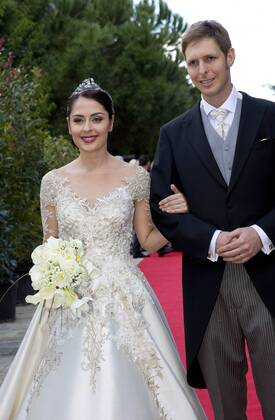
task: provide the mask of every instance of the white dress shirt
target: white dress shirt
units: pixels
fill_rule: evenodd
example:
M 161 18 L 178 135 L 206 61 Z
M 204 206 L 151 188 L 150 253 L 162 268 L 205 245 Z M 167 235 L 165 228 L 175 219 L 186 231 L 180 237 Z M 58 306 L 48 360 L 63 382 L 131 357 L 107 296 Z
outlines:
M 241 99 L 242 101 L 242 94 L 236 90 L 236 89 L 233 85 L 231 92 L 229 96 L 226 100 L 219 108 L 222 108 L 228 110 L 229 112 L 224 121 L 224 122 L 230 126 L 232 124 L 234 117 L 237 104 L 237 99 Z M 203 108 L 210 122 L 214 129 L 216 129 L 216 125 L 217 123 L 216 121 L 210 114 L 211 111 L 216 108 L 208 103 L 202 96 L 200 104 L 201 108 Z
M 219 108 L 227 109 L 229 112 L 224 121 L 230 127 L 233 121 L 237 104 L 237 99 L 242 99 L 242 94 L 235 89 L 234 85 L 229 96 L 226 100 Z M 262 229 L 258 225 L 254 224 L 255 225 L 250 226 L 255 229 L 259 236 L 263 245 L 261 251 L 268 255 L 273 249 L 274 251 L 274 246 L 270 239 Z M 216 230 L 213 235 L 210 244 L 208 255 L 208 259 L 214 262 L 218 261 L 218 255 L 216 252 L 216 243 L 218 235 L 223 231 L 220 230 Z M 211 125 L 216 129 L 216 120 L 210 116 L 210 112 L 216 108 L 211 105 L 201 96 L 201 101 L 200 105 L 204 110 Z

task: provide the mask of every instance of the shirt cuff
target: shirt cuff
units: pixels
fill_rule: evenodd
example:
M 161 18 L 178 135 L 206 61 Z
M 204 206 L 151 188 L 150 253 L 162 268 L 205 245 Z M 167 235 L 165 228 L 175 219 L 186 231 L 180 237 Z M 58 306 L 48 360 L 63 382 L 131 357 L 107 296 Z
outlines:
M 261 240 L 263 247 L 262 245 L 261 251 L 266 254 L 268 254 L 275 249 L 273 244 L 269 237 L 266 234 L 263 229 L 258 226 L 259 225 L 254 224 L 254 225 L 250 226 L 255 229 L 259 236 Z
M 216 243 L 218 235 L 221 233 L 221 230 L 216 230 L 213 235 L 210 244 L 207 259 L 208 259 L 213 262 L 215 262 L 217 261 L 219 256 L 218 255 L 216 252 Z

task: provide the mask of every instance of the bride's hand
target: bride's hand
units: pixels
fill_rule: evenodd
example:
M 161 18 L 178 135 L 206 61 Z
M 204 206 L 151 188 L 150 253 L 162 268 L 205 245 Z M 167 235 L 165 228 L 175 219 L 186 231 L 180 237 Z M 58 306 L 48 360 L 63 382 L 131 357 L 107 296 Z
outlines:
M 171 195 L 160 201 L 159 204 L 160 209 L 168 213 L 186 213 L 189 211 L 187 202 L 184 196 L 177 188 L 174 184 L 170 184 L 172 185 L 170 187 L 174 194 Z

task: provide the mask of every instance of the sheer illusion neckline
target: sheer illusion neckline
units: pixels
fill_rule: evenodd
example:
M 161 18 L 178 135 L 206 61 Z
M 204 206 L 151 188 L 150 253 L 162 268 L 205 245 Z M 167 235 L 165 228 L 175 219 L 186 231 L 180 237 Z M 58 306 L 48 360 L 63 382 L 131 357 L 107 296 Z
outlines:
M 89 199 L 80 193 L 75 190 L 72 186 L 70 178 L 67 176 L 60 175 L 55 169 L 53 174 L 62 181 L 62 186 L 68 190 L 71 194 L 75 200 L 76 200 L 86 207 L 88 210 L 92 211 L 96 209 L 101 203 L 106 201 L 115 195 L 119 190 L 127 187 L 131 180 L 135 179 L 136 174 L 131 175 L 127 175 L 121 178 L 120 182 L 114 187 L 102 195 L 95 197 L 92 204 Z

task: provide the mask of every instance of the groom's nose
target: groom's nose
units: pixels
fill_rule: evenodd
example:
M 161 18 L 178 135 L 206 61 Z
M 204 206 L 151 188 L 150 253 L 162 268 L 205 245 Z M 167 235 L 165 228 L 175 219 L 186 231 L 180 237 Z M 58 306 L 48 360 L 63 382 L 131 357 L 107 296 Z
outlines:
M 207 63 L 206 63 L 202 60 L 200 60 L 198 64 L 198 70 L 200 74 L 206 74 L 208 70 L 208 66 Z

